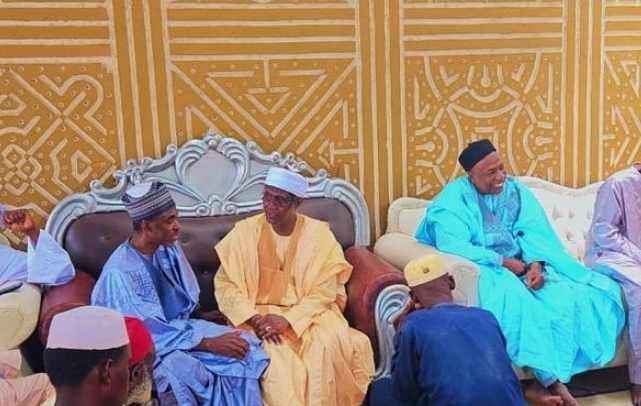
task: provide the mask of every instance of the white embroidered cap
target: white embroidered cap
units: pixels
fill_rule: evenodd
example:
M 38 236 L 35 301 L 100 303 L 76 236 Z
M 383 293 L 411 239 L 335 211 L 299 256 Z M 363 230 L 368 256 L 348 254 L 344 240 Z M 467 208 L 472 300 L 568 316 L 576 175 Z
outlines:
M 95 350 L 104 350 L 118 348 L 130 343 L 124 318 L 119 312 L 108 308 L 93 306 L 81 306 L 55 315 L 51 323 L 46 348 L 52 349 Z
M 278 168 L 274 167 L 269 169 L 265 182 L 265 186 L 272 186 L 280 189 L 302 198 L 306 196 L 308 185 L 308 179 L 298 173 L 282 168 Z

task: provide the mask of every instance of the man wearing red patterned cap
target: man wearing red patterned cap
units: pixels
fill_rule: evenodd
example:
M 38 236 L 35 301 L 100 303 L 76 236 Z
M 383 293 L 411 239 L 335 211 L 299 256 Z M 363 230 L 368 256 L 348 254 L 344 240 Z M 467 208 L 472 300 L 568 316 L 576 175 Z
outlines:
M 144 324 L 140 319 L 132 317 L 125 317 L 125 322 L 130 342 L 131 351 L 132 355 L 128 365 L 130 373 L 129 384 L 129 390 L 125 404 L 128 405 L 147 405 L 154 404 L 151 399 L 152 395 L 153 379 L 153 366 L 156 354 L 152 338 L 148 330 Z

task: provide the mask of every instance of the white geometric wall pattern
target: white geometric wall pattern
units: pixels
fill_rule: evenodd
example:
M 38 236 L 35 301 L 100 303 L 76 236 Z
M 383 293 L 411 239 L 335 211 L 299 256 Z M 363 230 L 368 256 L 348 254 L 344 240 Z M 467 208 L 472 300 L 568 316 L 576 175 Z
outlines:
M 563 173 L 565 153 L 563 140 L 562 113 L 564 109 L 562 55 L 564 38 L 563 5 L 557 2 L 538 10 L 527 2 L 502 7 L 501 0 L 486 4 L 471 2 L 466 8 L 460 3 L 453 9 L 451 3 L 407 1 L 404 5 L 403 46 L 405 50 L 404 75 L 404 107 L 406 128 L 403 148 L 407 155 L 406 181 L 409 195 L 431 197 L 448 182 L 463 172 L 456 160 L 459 152 L 471 141 L 483 138 L 490 139 L 497 147 L 511 173 L 543 176 L 557 182 L 563 181 Z
M 492 140 L 502 154 L 510 172 L 517 174 L 545 173 L 548 177 L 559 180 L 558 163 L 563 157 L 559 132 L 560 114 L 560 59 L 558 55 L 523 54 L 487 57 L 483 56 L 455 56 L 407 58 L 406 72 L 411 72 L 406 79 L 406 88 L 411 89 L 406 100 L 408 135 L 408 170 L 416 176 L 410 178 L 410 189 L 413 194 L 421 195 L 433 188 L 438 189 L 460 173 L 456 158 L 469 141 L 485 138 Z M 528 166 L 522 165 L 524 161 L 530 162 Z
M 331 176 L 347 178 L 361 189 L 369 206 L 373 237 L 385 231 L 386 212 L 391 200 L 404 195 L 431 197 L 461 171 L 455 159 L 469 140 L 488 137 L 496 143 L 511 173 L 537 176 L 574 187 L 599 180 L 641 157 L 641 24 L 641 0 L 223 0 L 73 0 L 50 2 L 35 0 L 0 0 L 0 203 L 31 207 L 41 225 L 56 203 L 68 194 L 86 190 L 92 178 L 109 182 L 109 174 L 124 165 L 127 158 L 161 157 L 169 143 L 180 145 L 210 129 L 245 141 L 254 140 L 265 151 L 291 152 L 315 168 L 326 168 Z M 4 232 L 15 244 L 20 238 Z
M 180 1 L 171 3 L 166 10 L 169 47 L 168 61 L 171 78 L 175 116 L 172 120 L 178 142 L 189 139 L 208 128 L 244 140 L 254 140 L 266 150 L 292 151 L 315 167 L 324 167 L 334 176 L 344 177 L 362 187 L 364 172 L 362 112 L 360 62 L 357 52 L 359 39 L 358 24 L 358 5 L 351 1 L 248 1 L 231 3 L 222 1 Z
M 603 72 L 600 82 L 600 119 L 599 138 L 596 146 L 598 150 L 596 160 L 598 164 L 596 171 L 598 177 L 602 178 L 621 168 L 641 159 L 641 51 L 641 45 L 638 40 L 638 35 L 641 31 L 641 1 L 608 1 L 605 8 L 603 29 L 604 45 L 602 50 Z

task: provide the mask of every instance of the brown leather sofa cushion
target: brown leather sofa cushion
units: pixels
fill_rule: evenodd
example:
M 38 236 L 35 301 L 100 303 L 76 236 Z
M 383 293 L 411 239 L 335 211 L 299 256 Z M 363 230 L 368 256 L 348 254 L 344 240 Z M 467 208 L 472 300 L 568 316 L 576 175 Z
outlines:
M 105 263 L 111 254 L 132 232 L 131 222 L 127 214 L 121 211 L 86 215 L 76 220 L 70 227 L 64 238 L 64 245 L 76 267 L 85 271 L 97 279 Z M 213 277 L 220 264 L 219 260 L 213 248 L 232 228 L 235 223 L 241 219 L 260 212 L 252 212 L 243 214 L 193 218 L 180 217 L 181 229 L 180 243 L 197 277 L 201 290 L 200 305 L 206 310 L 217 308 L 213 293 Z M 336 199 L 325 198 L 305 199 L 298 212 L 330 223 L 330 227 L 342 247 L 346 249 L 354 245 L 355 237 L 352 218 L 348 209 Z

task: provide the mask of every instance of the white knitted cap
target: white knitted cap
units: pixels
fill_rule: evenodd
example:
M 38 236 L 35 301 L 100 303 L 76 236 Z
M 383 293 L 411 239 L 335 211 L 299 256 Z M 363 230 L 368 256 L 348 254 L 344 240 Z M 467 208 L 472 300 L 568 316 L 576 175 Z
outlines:
M 51 323 L 46 348 L 53 349 L 94 350 L 104 350 L 118 348 L 130 343 L 124 319 L 119 312 L 108 308 L 93 306 L 81 306 L 55 315 Z

